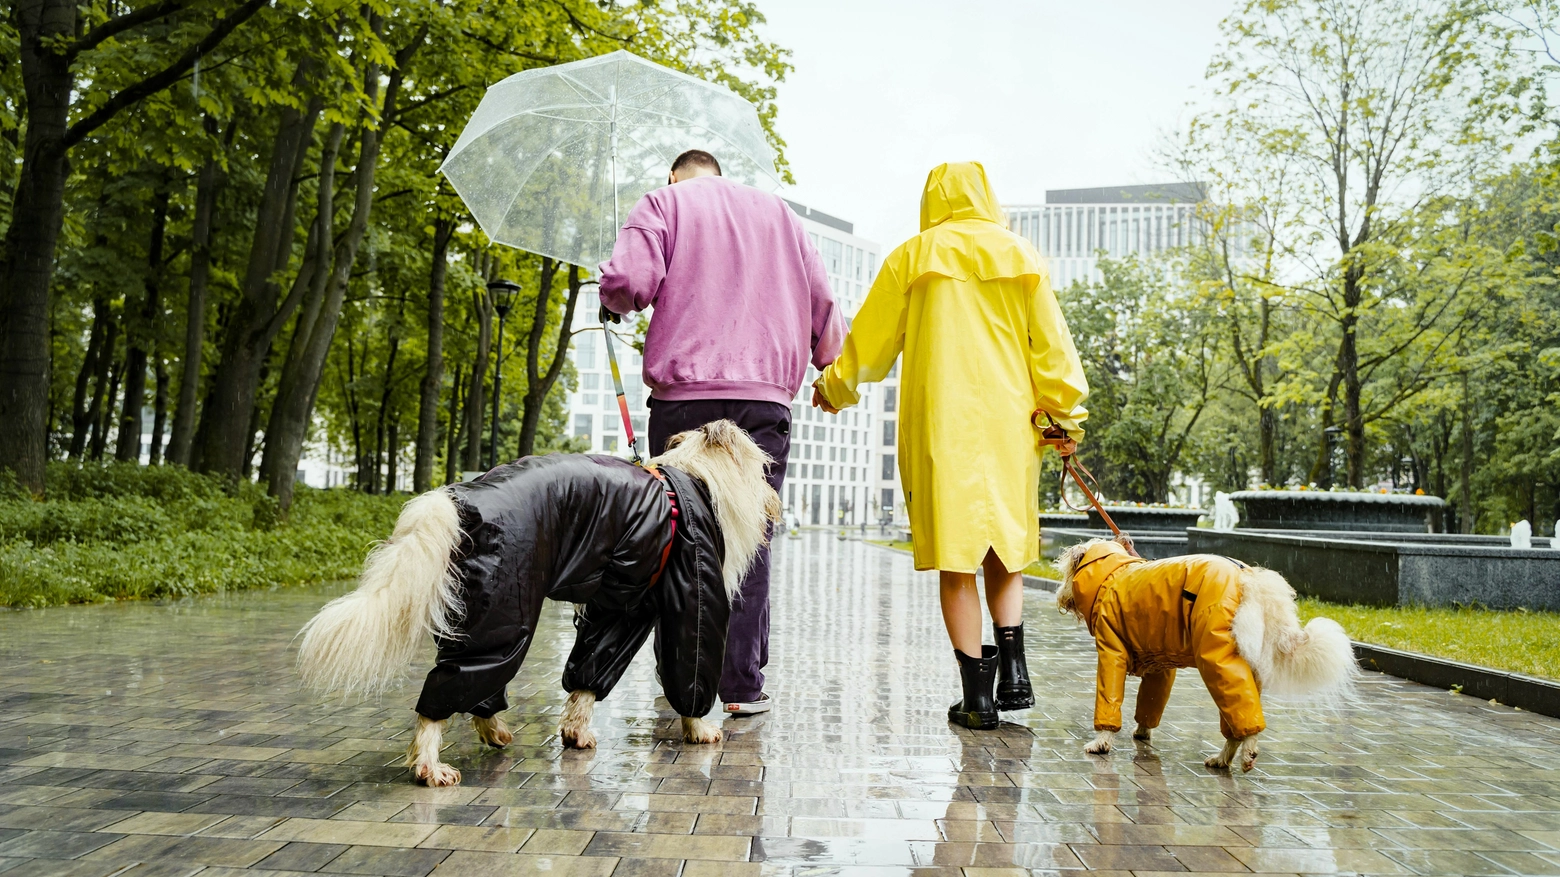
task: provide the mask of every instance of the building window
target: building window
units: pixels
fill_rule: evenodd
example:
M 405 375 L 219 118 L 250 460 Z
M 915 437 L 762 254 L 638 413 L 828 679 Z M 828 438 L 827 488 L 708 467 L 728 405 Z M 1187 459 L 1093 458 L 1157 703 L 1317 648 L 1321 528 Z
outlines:
M 881 507 L 884 517 L 891 517 L 894 506 L 894 491 L 891 487 L 882 489 Z
M 788 510 L 795 508 L 796 486 L 795 483 L 788 485 L 788 495 L 787 506 Z
M 896 421 L 886 420 L 883 423 L 883 445 L 888 446 L 894 446 L 896 438 Z
M 883 454 L 881 458 L 882 462 L 882 472 L 881 479 L 887 481 L 893 480 L 895 472 L 895 455 L 891 454 Z
M 820 481 L 824 479 L 824 465 L 814 464 L 812 467 L 812 478 Z
M 575 417 L 574 435 L 577 437 L 582 436 L 589 437 L 592 432 L 593 415 L 589 414 L 580 414 Z
M 823 238 L 820 243 L 820 249 L 827 273 L 832 276 L 842 275 L 843 270 L 844 245 L 839 241 L 828 238 Z
M 580 336 L 577 344 L 576 359 L 576 367 L 583 369 L 595 368 L 596 354 L 595 342 L 596 336 L 588 331 Z
M 597 373 L 588 373 L 583 375 L 583 388 L 586 390 L 596 390 L 600 388 L 600 381 L 601 375 Z
M 605 435 L 602 440 L 603 450 L 610 452 L 615 452 L 618 448 L 618 437 L 614 435 Z
M 897 387 L 889 386 L 884 388 L 883 409 L 885 413 L 891 413 L 896 411 L 897 397 Z

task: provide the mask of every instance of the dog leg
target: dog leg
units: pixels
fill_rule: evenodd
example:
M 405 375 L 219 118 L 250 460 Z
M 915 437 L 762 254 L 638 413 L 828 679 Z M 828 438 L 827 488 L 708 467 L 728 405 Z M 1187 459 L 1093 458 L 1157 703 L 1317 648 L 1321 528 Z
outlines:
M 407 750 L 406 766 L 412 770 L 415 779 L 429 786 L 450 786 L 460 783 L 461 775 L 458 770 L 438 760 L 442 744 L 442 733 L 446 722 L 432 720 L 419 715 L 416 721 L 413 739 Z
M 722 733 L 719 727 L 699 717 L 686 717 L 682 717 L 683 737 L 686 742 L 696 744 L 711 744 L 719 742 L 722 738 Z
M 595 749 L 598 741 L 590 725 L 596 700 L 594 692 L 587 690 L 577 690 L 570 693 L 560 722 L 559 731 L 562 742 L 565 747 L 580 749 Z
M 1096 733 L 1094 740 L 1085 746 L 1085 751 L 1090 754 L 1104 754 L 1110 752 L 1113 747 L 1113 742 L 1114 732 L 1108 731 L 1100 731 Z
M 1256 734 L 1235 740 L 1226 740 L 1219 754 L 1207 759 L 1204 764 L 1209 768 L 1227 769 L 1238 760 L 1242 772 L 1250 771 L 1254 766 L 1259 753 Z
M 496 748 L 504 748 L 512 742 L 513 736 L 500 716 L 496 714 L 487 718 L 472 716 L 472 725 L 479 738 L 487 745 Z
M 1152 729 L 1147 727 L 1140 723 L 1137 726 L 1133 734 L 1133 739 L 1138 741 L 1147 742 L 1151 741 L 1152 733 Z

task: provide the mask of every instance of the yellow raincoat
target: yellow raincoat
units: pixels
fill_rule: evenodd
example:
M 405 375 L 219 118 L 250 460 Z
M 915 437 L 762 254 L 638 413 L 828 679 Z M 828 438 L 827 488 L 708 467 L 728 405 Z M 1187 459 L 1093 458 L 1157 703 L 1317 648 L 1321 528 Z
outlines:
M 1190 555 L 1149 562 L 1132 556 L 1115 542 L 1102 542 L 1089 548 L 1074 568 L 1072 582 L 1073 608 L 1084 618 L 1096 642 L 1098 659 L 1095 731 L 1120 731 L 1126 675 L 1142 677 L 1134 720 L 1150 729 L 1159 726 L 1178 668 L 1196 667 L 1219 711 L 1221 732 L 1226 739 L 1241 739 L 1265 729 L 1258 684 L 1250 665 L 1238 652 L 1232 626 L 1241 595 L 1240 576 L 1242 568 L 1227 558 L 1211 555 Z
M 814 385 L 838 409 L 858 403 L 860 383 L 883 380 L 902 350 L 898 464 L 912 528 L 916 568 L 974 571 L 991 548 L 1009 571 L 1017 571 L 1038 559 L 1038 487 L 1040 452 L 1031 413 L 1043 408 L 1074 438 L 1081 437 L 1087 383 L 1069 332 L 1050 287 L 1046 269 L 1031 244 L 1003 226 L 998 201 L 979 163 L 941 164 L 929 174 L 921 204 L 920 233 L 888 254 L 838 357 Z

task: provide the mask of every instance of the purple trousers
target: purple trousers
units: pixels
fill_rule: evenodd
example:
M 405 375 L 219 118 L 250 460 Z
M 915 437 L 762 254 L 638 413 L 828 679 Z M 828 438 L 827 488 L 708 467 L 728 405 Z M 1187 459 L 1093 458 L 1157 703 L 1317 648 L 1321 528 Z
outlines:
M 650 399 L 649 448 L 652 456 L 664 452 L 671 436 L 725 418 L 743 428 L 774 461 L 766 474 L 769 485 L 780 493 L 785 475 L 790 443 L 790 407 L 773 402 L 745 400 L 703 400 L 669 401 Z M 765 545 L 755 559 L 743 583 L 740 597 L 732 605 L 719 693 L 723 702 L 753 702 L 764 691 L 764 669 L 768 660 L 769 623 L 770 549 Z

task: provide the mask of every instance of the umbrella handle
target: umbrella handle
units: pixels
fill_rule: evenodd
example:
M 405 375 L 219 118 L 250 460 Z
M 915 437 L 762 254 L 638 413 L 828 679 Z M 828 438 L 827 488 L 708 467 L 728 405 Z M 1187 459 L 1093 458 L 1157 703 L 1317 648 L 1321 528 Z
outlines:
M 603 332 L 605 337 L 605 343 L 617 401 L 632 459 L 636 465 L 644 465 L 637 448 L 637 441 L 633 428 L 626 399 L 626 394 L 613 343 L 613 336 L 609 322 L 619 322 L 621 318 L 604 307 L 601 311 Z M 596 285 L 599 291 L 599 281 L 586 281 L 580 285 Z

